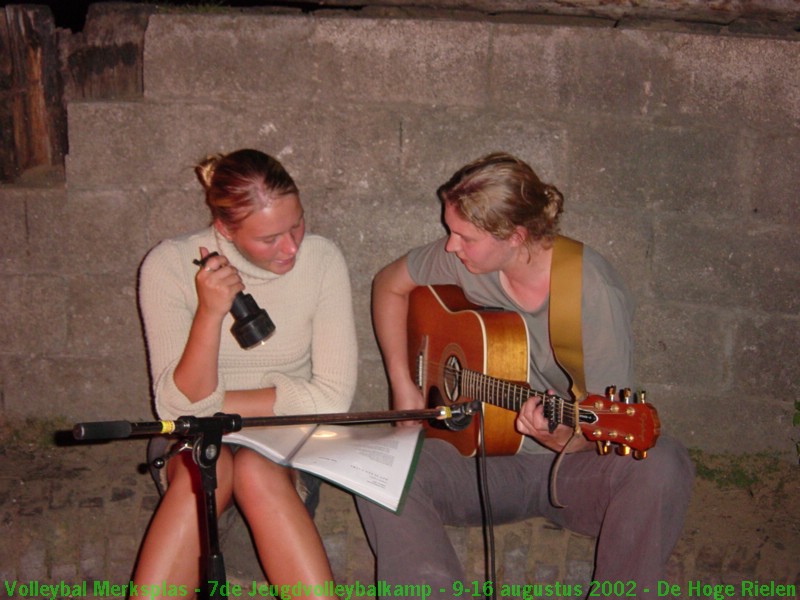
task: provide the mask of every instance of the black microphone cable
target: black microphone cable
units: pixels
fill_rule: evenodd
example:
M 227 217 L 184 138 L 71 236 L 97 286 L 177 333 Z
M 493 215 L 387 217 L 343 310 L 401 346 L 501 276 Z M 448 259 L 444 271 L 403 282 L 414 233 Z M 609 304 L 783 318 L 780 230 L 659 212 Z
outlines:
M 483 588 L 484 596 L 492 600 L 496 597 L 496 570 L 494 528 L 486 465 L 485 430 L 484 412 L 482 407 L 478 409 L 479 415 L 479 438 L 480 442 L 478 455 L 479 493 L 483 509 L 483 524 L 484 542 L 486 550 L 485 557 L 485 570 L 489 577 L 488 581 L 489 587 L 488 591 L 485 582 Z

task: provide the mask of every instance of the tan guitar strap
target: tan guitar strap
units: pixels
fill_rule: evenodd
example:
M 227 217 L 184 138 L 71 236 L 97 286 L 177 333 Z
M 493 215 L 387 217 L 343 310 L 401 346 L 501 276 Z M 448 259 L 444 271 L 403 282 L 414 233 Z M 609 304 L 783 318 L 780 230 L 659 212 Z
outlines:
M 550 342 L 557 362 L 570 378 L 572 395 L 575 400 L 581 400 L 585 394 L 585 387 L 582 344 L 582 271 L 583 243 L 563 236 L 557 236 L 554 242 L 550 278 L 549 319 L 549 328 Z
M 550 489 L 551 504 L 563 509 L 557 498 L 556 483 L 558 468 L 567 448 L 580 432 L 578 414 L 579 402 L 586 396 L 583 360 L 582 327 L 582 271 L 583 243 L 563 236 L 557 236 L 554 242 L 551 264 L 549 310 L 549 333 L 551 346 L 556 360 L 569 377 L 575 410 L 573 434 L 557 456 L 551 470 Z

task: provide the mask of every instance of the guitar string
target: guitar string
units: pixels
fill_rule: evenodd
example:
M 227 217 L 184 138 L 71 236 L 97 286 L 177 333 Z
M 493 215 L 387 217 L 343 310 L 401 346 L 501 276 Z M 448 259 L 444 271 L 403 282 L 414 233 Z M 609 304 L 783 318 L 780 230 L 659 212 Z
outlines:
M 510 392 L 517 396 L 507 400 L 504 404 L 511 402 L 515 405 L 519 404 L 519 408 L 514 408 L 491 402 L 488 403 L 519 412 L 522 403 L 533 397 L 542 400 L 549 398 L 560 404 L 574 405 L 573 400 L 535 390 L 518 383 L 507 381 L 493 377 L 472 369 L 457 369 L 449 366 L 445 363 L 439 363 L 432 360 L 427 363 L 435 368 L 443 365 L 444 375 L 465 375 L 469 378 L 477 377 L 487 382 L 483 384 L 478 383 L 476 391 L 480 393 L 481 391 Z M 621 414 L 618 409 L 613 409 L 604 405 L 599 407 L 592 404 L 585 404 L 581 403 L 578 408 L 602 415 L 614 415 Z M 628 404 L 617 401 L 611 404 L 617 404 L 635 407 L 637 404 Z M 612 402 L 600 396 L 596 396 L 608 402 Z M 483 401 L 481 398 L 472 398 Z
M 545 418 L 575 429 L 576 413 L 574 409 L 575 402 L 554 395 L 544 394 L 522 385 L 489 376 L 471 369 L 456 369 L 444 363 L 443 370 L 445 375 L 458 375 L 461 383 L 465 383 L 467 388 L 466 397 L 484 402 L 487 394 L 491 391 L 496 393 L 511 392 L 514 396 L 511 400 L 515 408 L 509 408 L 508 402 L 487 402 L 492 405 L 518 412 L 523 404 L 531 397 L 552 399 L 555 405 L 548 408 L 545 412 Z M 634 415 L 627 412 L 629 408 L 636 414 L 636 409 L 627 403 L 615 402 L 608 407 L 584 406 L 578 403 L 578 412 L 591 413 L 599 417 L 608 416 L 626 417 Z M 592 427 L 594 423 L 581 422 L 578 414 L 578 425 L 585 425 Z M 626 406 L 626 412 L 620 412 L 619 404 Z M 430 360 L 429 365 L 441 366 Z M 625 442 L 631 444 L 635 441 L 630 439 Z M 483 409 L 479 412 L 483 416 Z

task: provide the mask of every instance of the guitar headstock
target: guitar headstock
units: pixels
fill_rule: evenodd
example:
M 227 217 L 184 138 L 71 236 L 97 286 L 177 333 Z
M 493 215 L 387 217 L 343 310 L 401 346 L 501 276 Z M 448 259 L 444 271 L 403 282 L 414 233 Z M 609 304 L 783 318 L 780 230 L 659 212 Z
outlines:
M 599 454 L 608 454 L 612 447 L 616 447 L 616 452 L 621 455 L 632 455 L 637 459 L 645 458 L 648 450 L 654 446 L 660 433 L 660 422 L 656 408 L 645 402 L 645 392 L 633 393 L 628 387 L 617 393 L 616 387 L 610 386 L 606 392 L 606 396 L 591 395 L 580 402 L 581 422 L 581 429 L 586 439 L 597 441 Z

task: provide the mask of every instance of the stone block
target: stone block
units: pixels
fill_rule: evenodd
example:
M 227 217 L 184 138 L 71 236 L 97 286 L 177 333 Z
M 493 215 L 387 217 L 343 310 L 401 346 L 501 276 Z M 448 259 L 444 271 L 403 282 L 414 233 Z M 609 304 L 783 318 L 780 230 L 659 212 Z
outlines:
M 136 295 L 136 273 L 132 273 L 124 275 L 75 276 L 65 282 L 68 291 L 66 309 L 68 324 L 67 346 L 72 357 L 106 357 L 110 356 L 140 358 L 144 349 Z
M 28 249 L 26 235 L 26 201 L 28 194 L 13 187 L 2 185 L 0 190 L 0 239 L 0 267 L 3 273 L 18 273 L 27 271 L 28 255 Z
M 792 430 L 786 402 L 767 395 L 751 396 L 739 393 L 736 389 L 728 387 L 717 389 L 711 386 L 704 390 L 671 385 L 647 385 L 648 399 L 658 410 L 662 426 L 662 434 L 668 434 L 678 439 L 688 447 L 701 449 L 710 453 L 731 453 L 770 452 L 785 453 L 793 451 Z
M 167 185 L 179 189 L 196 189 L 197 183 L 192 168 L 205 155 L 224 151 L 234 137 L 229 134 L 217 139 L 206 135 L 206 128 L 211 124 L 227 119 L 226 112 L 206 104 L 189 107 L 125 102 L 103 103 L 73 102 L 69 109 L 70 151 L 66 162 L 67 178 L 75 183 L 71 190 L 89 189 L 95 191 L 105 189 L 146 191 L 150 186 Z M 238 129 L 233 123 L 227 122 L 225 128 Z M 242 145 L 248 145 L 249 139 L 240 138 Z
M 43 575 L 47 573 L 47 566 L 46 557 L 47 551 L 45 539 L 32 540 L 26 548 L 20 548 L 18 575 L 18 579 L 27 583 L 33 580 L 40 581 Z
M 750 259 L 746 273 L 747 283 L 745 290 L 749 295 L 748 301 L 742 304 L 757 313 L 762 312 L 787 315 L 796 315 L 800 309 L 800 295 L 796 294 L 800 286 L 800 245 L 798 241 L 796 220 L 787 218 L 782 225 L 763 224 L 759 221 L 746 223 L 746 233 L 737 243 Z
M 560 575 L 558 565 L 548 561 L 554 561 L 555 559 L 551 557 L 547 557 L 535 565 L 532 571 L 530 580 L 534 582 L 553 582 L 561 580 L 562 575 Z
M 754 140 L 753 156 L 754 168 L 752 188 L 750 195 L 750 207 L 753 213 L 773 223 L 797 223 L 800 219 L 800 196 L 797 192 L 800 187 L 800 168 L 786 168 L 787 157 L 800 157 L 800 134 L 783 131 L 777 133 L 765 132 Z
M 60 581 L 70 582 L 79 581 L 80 578 L 77 572 L 77 567 L 73 564 L 62 564 L 60 565 L 53 565 L 50 569 L 50 577 L 53 582 L 62 582 Z
M 369 105 L 354 102 L 332 106 L 325 104 L 304 104 L 299 102 L 293 108 L 283 107 L 271 113 L 260 110 L 246 117 L 251 120 L 244 128 L 260 126 L 258 144 L 261 149 L 279 158 L 298 184 L 304 201 L 312 191 L 319 191 L 318 201 L 324 202 L 325 212 L 335 210 L 341 215 L 338 203 L 328 200 L 333 195 L 334 200 L 341 201 L 342 191 L 358 199 L 381 197 L 398 185 L 398 166 L 401 150 L 399 117 L 391 106 Z M 269 117 L 269 122 L 264 123 L 264 115 Z
M 292 16 L 237 17 L 230 14 L 185 14 L 181 15 L 154 15 L 150 18 L 145 38 L 144 71 L 144 86 L 146 98 L 153 99 L 242 95 L 264 95 L 274 90 L 278 96 L 286 89 L 312 89 L 314 79 L 312 65 L 304 50 L 313 31 L 314 19 Z
M 711 217 L 701 217 L 688 221 L 680 215 L 664 213 L 654 220 L 653 278 L 655 295 L 663 300 L 701 303 L 707 305 L 746 308 L 761 311 L 792 313 L 796 311 L 800 300 L 790 289 L 798 279 L 797 262 L 799 254 L 795 236 L 788 227 L 765 226 L 752 219 L 715 219 Z
M 480 586 L 487 578 L 483 527 L 449 527 L 448 534 L 453 539 L 459 541 L 463 548 L 459 555 L 466 557 L 461 560 L 465 573 L 465 589 L 477 595 L 483 590 Z M 454 544 L 458 548 L 457 544 L 454 540 Z
M 489 35 L 487 25 L 479 23 L 416 20 L 319 18 L 300 16 L 172 15 L 167 18 L 156 15 L 150 20 L 145 43 L 145 96 L 154 100 L 185 97 L 244 100 L 258 95 L 280 103 L 326 98 L 345 104 L 353 102 L 386 104 L 407 103 L 478 105 L 485 100 L 484 82 L 488 59 Z
M 491 77 L 492 103 L 506 103 L 540 112 L 623 116 L 679 119 L 687 116 L 699 122 L 738 122 L 754 127 L 777 122 L 790 122 L 797 119 L 800 103 L 795 92 L 800 75 L 797 66 L 800 46 L 796 41 L 619 28 L 546 27 L 519 25 L 503 25 L 494 27 Z
M 572 125 L 569 131 L 569 164 L 573 166 L 569 183 L 573 201 L 582 205 L 622 208 L 635 213 L 646 211 L 738 215 L 749 215 L 748 194 L 752 173 L 749 142 L 740 130 L 725 122 L 715 127 L 710 124 L 689 127 L 644 120 L 613 120 L 593 119 L 585 123 Z
M 59 510 L 74 506 L 74 496 L 73 491 L 68 488 L 58 481 L 50 482 L 47 496 L 48 504 L 48 509 L 53 510 Z M 53 532 L 54 541 L 54 545 L 64 538 L 63 531 L 58 529 Z M 62 552 L 58 552 L 60 555 Z
M 262 150 L 278 158 L 292 175 L 301 190 L 343 188 L 355 193 L 374 193 L 387 187 L 395 178 L 399 150 L 397 117 L 387 110 L 366 111 L 359 106 L 335 106 L 298 103 L 291 106 L 280 106 L 227 103 L 156 104 L 144 103 L 78 103 L 70 105 L 71 152 L 67 162 L 68 176 L 81 187 L 143 190 L 146 194 L 149 188 L 202 191 L 192 169 L 204 156 L 250 147 Z
M 47 537 L 49 541 L 48 556 L 49 568 L 52 578 L 56 581 L 60 581 L 54 576 L 55 572 L 67 572 L 74 571 L 73 575 L 77 575 L 77 566 L 79 558 L 79 552 L 75 530 L 81 526 L 77 523 L 64 522 L 52 518 Z M 69 511 L 73 506 L 77 506 L 77 503 L 65 506 L 54 506 L 50 501 L 48 514 L 63 514 Z M 74 582 L 74 578 L 66 577 L 65 581 Z M 45 523 L 41 523 L 42 529 L 46 529 Z
M 447 534 L 450 539 L 459 560 L 462 565 L 467 565 L 469 555 L 468 548 L 468 529 L 461 527 L 449 527 L 447 530 Z
M 796 122 L 800 115 L 800 97 L 796 92 L 800 78 L 800 42 L 789 40 L 777 40 L 730 36 L 674 35 L 669 44 L 673 107 L 678 113 L 706 120 L 726 119 L 730 122 L 746 123 L 752 127 L 766 127 L 771 129 L 778 123 Z
M 67 347 L 68 337 L 68 315 L 67 310 L 69 294 L 65 278 L 55 275 L 11 275 L 4 278 L 4 284 L 0 290 L 0 301 L 5 308 L 0 317 L 0 346 L 5 352 L 19 355 L 42 354 Z
M 567 146 L 569 142 L 566 128 L 563 122 L 544 119 L 534 113 L 516 113 L 499 108 L 477 110 L 458 107 L 437 107 L 420 111 L 408 111 L 403 121 L 403 175 L 421 198 L 430 198 L 430 202 L 438 202 L 435 193 L 437 188 L 444 183 L 462 166 L 491 152 L 502 151 L 511 153 L 526 161 L 543 180 L 561 187 L 567 180 Z
M 78 236 L 73 232 L 65 246 L 65 260 L 60 272 L 69 275 L 78 275 L 120 273 L 128 275 L 133 279 L 142 256 L 147 247 L 146 232 L 146 223 L 141 217 L 146 214 L 146 201 L 139 193 L 127 191 L 85 191 L 71 193 L 62 215 L 67 222 L 79 225 Z M 37 234 L 41 236 L 45 233 L 41 231 Z
M 80 544 L 80 570 L 84 579 L 101 581 L 107 579 L 107 574 L 105 566 L 106 540 L 102 539 L 85 541 Z
M 800 363 L 795 360 L 779 358 L 791 356 L 800 345 L 800 325 L 793 315 L 754 315 L 738 320 L 731 343 L 732 347 L 731 373 L 732 372 L 732 388 L 747 396 L 772 396 L 776 399 L 791 404 L 790 400 L 800 397 Z
M 65 225 L 64 210 L 67 200 L 67 193 L 63 184 L 49 187 L 0 186 L 0 258 L 0 269 L 4 273 L 18 273 L 22 274 L 47 273 L 60 270 L 66 261 L 66 244 L 72 232 Z
M 528 110 L 536 114 L 548 114 L 560 118 L 565 112 L 583 115 L 611 114 L 632 117 L 662 112 L 669 89 L 659 77 L 669 59 L 664 47 L 667 38 L 656 33 L 627 31 L 605 28 L 532 26 L 530 25 L 496 25 L 493 31 L 492 69 L 488 72 L 493 105 L 507 105 Z
M 578 585 L 582 589 L 586 589 L 587 582 L 591 581 L 591 577 L 594 569 L 593 562 L 590 554 L 589 557 L 581 560 L 567 560 L 565 568 L 566 575 L 564 581 L 567 586 L 574 586 L 569 588 L 571 590 L 577 589 Z
M 67 356 L 8 356 L 0 357 L 4 375 L 4 409 L 7 416 L 46 416 L 51 419 L 60 419 L 70 423 L 82 421 L 125 419 L 134 420 L 152 420 L 152 414 L 146 363 L 143 351 L 137 360 L 129 356 L 112 356 L 100 358 L 80 359 Z
M 204 194 L 198 181 L 194 186 L 187 189 L 176 190 L 169 187 L 163 188 L 148 188 L 145 193 L 147 200 L 147 213 L 146 236 L 148 245 L 152 247 L 162 240 L 205 228 L 210 224 L 211 220 L 210 212 L 205 203 Z
M 648 303 L 642 305 L 638 312 L 634 327 L 637 348 L 635 362 L 639 381 L 645 386 L 662 385 L 678 386 L 686 392 L 696 392 L 710 388 L 718 389 L 730 383 L 730 352 L 732 319 L 713 307 L 699 307 L 680 304 Z
M 751 257 L 746 247 L 741 244 L 744 233 L 743 227 L 732 222 L 709 218 L 686 219 L 682 214 L 666 214 L 658 215 L 654 220 L 653 284 L 655 296 L 663 301 L 700 303 L 705 305 L 732 306 L 748 305 L 752 283 L 748 279 Z
M 0 566 L 0 573 L 5 581 L 13 582 L 14 580 L 18 580 L 20 576 L 20 570 L 18 567 L 16 553 L 12 561 L 3 562 L 2 566 Z
M 500 562 L 503 568 L 503 576 L 502 580 L 511 583 L 522 583 L 527 582 L 528 578 L 527 573 L 527 565 L 530 548 L 530 536 L 522 535 L 523 532 L 519 532 L 509 531 L 504 538 L 504 547 L 502 556 Z
M 433 21 L 412 19 L 344 20 L 325 19 L 319 21 L 311 42 L 319 47 L 319 55 L 325 57 L 318 66 L 321 79 L 328 82 L 333 96 L 345 101 L 412 104 L 464 106 L 481 106 L 486 101 L 485 74 L 489 64 L 490 32 L 485 22 Z
M 128 565 L 123 569 L 125 577 L 123 581 L 132 575 L 132 571 L 135 564 L 140 544 L 144 536 L 131 536 L 128 531 L 117 535 L 111 535 L 107 558 L 110 565 Z M 129 513 L 129 507 L 118 505 L 111 509 L 123 514 Z M 114 577 L 115 582 L 120 580 Z

